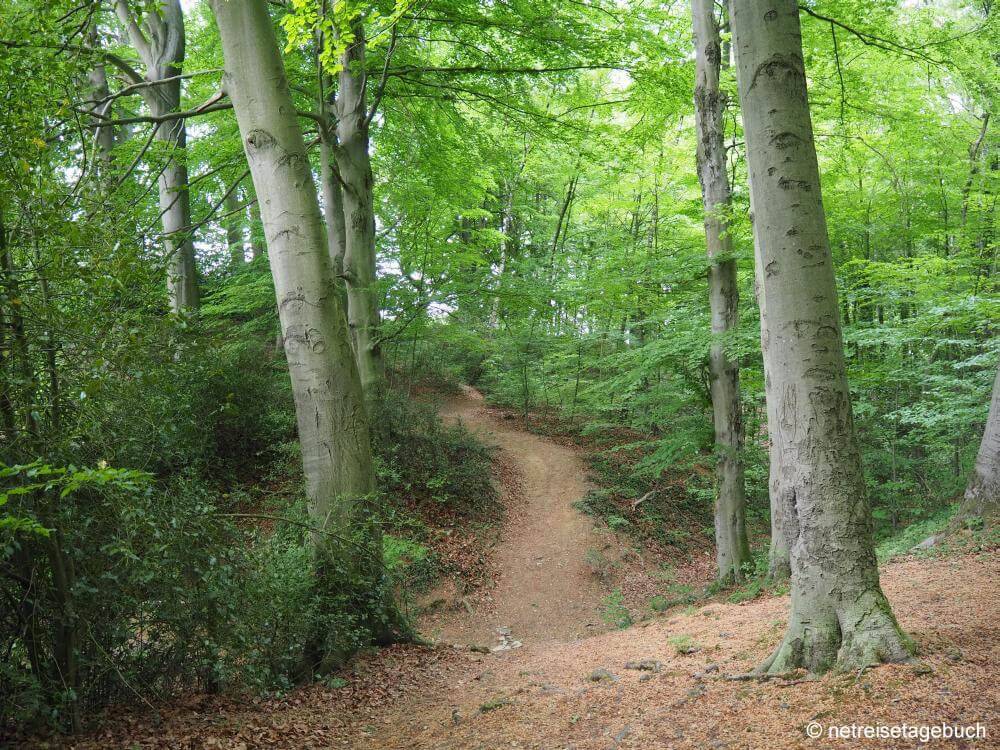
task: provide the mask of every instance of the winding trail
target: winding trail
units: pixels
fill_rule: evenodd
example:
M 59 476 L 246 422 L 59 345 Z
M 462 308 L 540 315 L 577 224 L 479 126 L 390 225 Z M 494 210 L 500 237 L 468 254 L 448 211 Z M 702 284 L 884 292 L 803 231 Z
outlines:
M 425 632 L 446 642 L 491 645 L 497 642 L 497 628 L 509 628 L 509 639 L 521 642 L 571 641 L 605 630 L 598 610 L 605 593 L 586 560 L 587 551 L 603 545 L 590 520 L 572 505 L 591 489 L 585 478 L 587 470 L 575 450 L 530 433 L 498 417 L 486 409 L 482 394 L 467 386 L 461 394 L 448 398 L 441 408 L 442 417 L 448 422 L 461 422 L 482 441 L 498 447 L 521 480 L 500 488 L 509 513 L 494 553 L 500 576 L 492 593 L 493 611 L 457 610 L 430 616 L 421 624 Z

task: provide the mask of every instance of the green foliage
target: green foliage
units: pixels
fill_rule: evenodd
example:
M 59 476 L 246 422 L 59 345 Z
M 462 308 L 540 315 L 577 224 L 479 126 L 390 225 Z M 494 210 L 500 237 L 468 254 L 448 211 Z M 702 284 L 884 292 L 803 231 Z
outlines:
M 697 652 L 701 647 L 692 636 L 685 634 L 672 636 L 667 639 L 669 644 L 674 648 L 675 652 L 679 655 L 688 655 Z
M 389 391 L 380 402 L 372 416 L 372 431 L 376 462 L 376 471 L 382 493 L 387 497 L 403 499 L 413 508 L 435 516 L 462 518 L 495 516 L 498 510 L 496 489 L 491 480 L 491 451 L 460 426 L 444 426 L 432 405 L 413 401 L 398 391 Z
M 912 552 L 917 545 L 931 537 L 945 534 L 958 506 L 952 506 L 939 511 L 929 518 L 920 522 L 911 524 L 897 534 L 887 537 L 878 543 L 876 547 L 876 555 L 881 565 L 895 558 Z M 933 548 L 928 548 L 928 552 L 933 553 Z
M 765 547 L 755 551 L 752 560 L 752 565 L 747 565 L 743 572 L 744 580 L 727 598 L 730 603 L 740 603 L 752 600 L 764 594 L 779 595 L 786 593 L 788 588 L 788 580 L 783 580 L 777 583 L 769 578 L 769 568 L 768 551 Z
M 0 92 L 0 363 L 0 654 L 0 714 L 67 727 L 109 702 L 157 698 L 181 687 L 283 689 L 308 670 L 306 653 L 320 630 L 335 654 L 366 645 L 387 623 L 386 588 L 426 584 L 436 569 L 429 529 L 495 519 L 498 498 L 490 480 L 490 453 L 460 428 L 446 428 L 412 395 L 471 382 L 528 420 L 558 418 L 595 448 L 593 467 L 604 487 L 583 500 L 580 508 L 640 541 L 688 551 L 711 544 L 713 437 L 706 358 L 711 343 L 701 202 L 696 173 L 688 7 L 637 0 L 617 5 L 543 0 L 531 3 L 272 3 L 297 108 L 310 114 L 330 107 L 315 66 L 336 74 L 346 49 L 365 35 L 372 147 L 381 314 L 379 340 L 397 388 L 371 414 L 379 484 L 374 522 L 387 529 L 381 550 L 342 548 L 332 560 L 314 560 L 301 488 L 294 414 L 267 262 L 231 263 L 218 208 L 230 187 L 250 202 L 242 139 L 230 112 L 204 112 L 188 130 L 187 163 L 204 306 L 199 313 L 168 313 L 157 179 L 168 155 L 125 71 L 89 46 L 131 59 L 108 5 L 12 0 L 1 7 Z M 882 560 L 907 549 L 943 525 L 976 451 L 1000 346 L 996 251 L 997 140 L 996 129 L 998 23 L 981 2 L 863 3 L 829 0 L 822 10 L 850 26 L 907 48 L 870 44 L 804 14 L 803 39 L 857 427 Z M 725 71 L 733 240 L 742 303 L 738 330 L 718 341 L 741 367 L 749 521 L 763 530 L 768 522 L 766 422 L 745 163 L 732 69 Z M 221 46 L 206 3 L 185 3 L 188 42 L 182 108 L 195 109 L 220 87 Z M 88 75 L 102 65 L 110 74 L 110 117 L 128 120 L 106 160 L 95 152 Z M 650 607 L 694 601 L 695 592 L 672 581 Z M 765 591 L 762 556 L 734 601 Z M 630 617 L 618 591 L 604 609 L 616 626 Z M 260 221 L 235 212 L 247 239 L 262 240 Z M 608 562 L 587 554 L 599 573 Z
M 601 606 L 601 618 L 606 623 L 620 629 L 625 629 L 633 624 L 633 619 L 630 611 L 624 602 L 624 598 L 620 589 L 615 589 L 603 599 Z
M 649 599 L 648 605 L 651 610 L 655 612 L 660 613 L 667 611 L 672 605 L 672 604 L 668 598 L 662 595 L 655 595 Z
M 411 539 L 398 537 L 386 534 L 383 538 L 383 559 L 387 572 L 410 590 L 418 590 L 425 588 L 435 580 L 439 571 L 439 564 L 430 549 L 425 545 Z

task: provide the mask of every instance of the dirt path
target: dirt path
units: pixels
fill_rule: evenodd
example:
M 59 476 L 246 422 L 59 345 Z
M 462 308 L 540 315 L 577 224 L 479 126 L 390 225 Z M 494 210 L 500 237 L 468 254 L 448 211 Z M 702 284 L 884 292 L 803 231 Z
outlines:
M 573 450 L 526 432 L 486 410 L 474 391 L 446 403 L 443 413 L 499 447 L 504 460 L 521 478 L 504 489 L 511 511 L 495 550 L 499 576 L 490 607 L 447 609 L 422 622 L 424 632 L 446 643 L 494 644 L 497 627 L 506 626 L 523 647 L 486 654 L 461 646 L 402 645 L 361 653 L 343 673 L 340 686 L 314 684 L 274 697 L 192 695 L 172 703 L 156 721 L 141 709 L 116 713 L 105 728 L 88 737 L 53 744 L 77 750 L 105 748 L 416 750 L 494 750 L 498 748 L 598 750 L 775 750 L 825 747 L 855 750 L 860 740 L 808 739 L 805 732 L 810 721 L 821 726 L 987 724 L 988 739 L 945 746 L 974 748 L 998 747 L 996 671 L 1000 658 L 1000 629 L 996 615 L 1000 589 L 1000 558 L 995 547 L 972 545 L 963 556 L 897 561 L 882 571 L 882 583 L 901 624 L 917 643 L 921 662 L 811 680 L 735 681 L 726 676 L 745 674 L 777 645 L 787 624 L 788 596 L 764 597 L 739 604 L 716 600 L 658 615 L 636 611 L 636 625 L 612 632 L 599 621 L 598 608 L 604 592 L 586 563 L 586 550 L 608 544 L 571 505 L 587 491 L 584 467 Z M 913 748 L 915 740 L 875 742 L 879 748 Z
M 461 395 L 450 397 L 440 410 L 445 421 L 460 421 L 482 441 L 497 446 L 520 480 L 501 489 L 509 514 L 494 554 L 499 576 L 491 597 L 493 608 L 450 609 L 424 618 L 420 628 L 428 635 L 450 643 L 498 645 L 498 628 L 510 629 L 504 641 L 524 643 L 553 640 L 572 641 L 605 630 L 598 610 L 605 593 L 586 560 L 587 551 L 603 545 L 590 520 L 572 506 L 591 489 L 586 481 L 586 468 L 575 451 L 520 429 L 516 423 L 497 418 L 486 409 L 481 393 L 467 387 Z
M 882 571 L 883 585 L 903 628 L 917 641 L 921 664 L 886 666 L 860 674 L 830 674 L 816 681 L 777 680 L 761 683 L 726 680 L 726 675 L 745 673 L 781 641 L 789 606 L 788 597 L 768 597 L 740 604 L 716 602 L 646 620 L 626 630 L 609 632 L 571 643 L 525 644 L 524 648 L 488 655 L 447 647 L 396 646 L 362 654 L 343 675 L 347 686 L 334 688 L 316 684 L 274 697 L 195 696 L 174 702 L 156 719 L 139 707 L 133 712 L 115 711 L 108 726 L 91 736 L 37 745 L 82 750 L 132 749 L 293 750 L 496 750 L 500 748 L 598 750 L 793 750 L 924 747 L 915 740 L 807 739 L 805 726 L 888 725 L 986 724 L 989 738 L 970 742 L 930 742 L 930 747 L 997 748 L 998 716 L 996 669 L 1000 659 L 1000 634 L 995 605 L 1000 596 L 1000 559 L 995 549 L 954 558 L 903 560 Z M 633 668 L 645 660 L 648 670 Z

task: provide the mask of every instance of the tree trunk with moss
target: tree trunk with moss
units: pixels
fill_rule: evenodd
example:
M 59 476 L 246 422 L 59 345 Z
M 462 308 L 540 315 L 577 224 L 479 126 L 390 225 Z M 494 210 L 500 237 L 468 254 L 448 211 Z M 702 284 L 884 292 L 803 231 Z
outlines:
M 741 580 L 751 559 L 745 525 L 745 487 L 743 457 L 743 433 L 738 364 L 729 357 L 722 337 L 734 330 L 738 323 L 738 292 L 736 268 L 729 231 L 730 192 L 726 168 L 724 141 L 724 98 L 720 87 L 721 43 L 712 0 L 692 0 L 693 31 L 696 49 L 696 84 L 694 96 L 697 134 L 697 163 L 703 198 L 707 253 L 709 258 L 709 290 L 713 339 L 709 354 L 709 365 L 717 458 L 717 494 L 715 510 L 715 528 L 718 576 L 720 580 Z
M 343 272 L 346 283 L 348 306 L 348 321 L 355 349 L 363 390 L 369 399 L 375 398 L 384 387 L 385 373 L 379 338 L 379 315 L 375 237 L 373 177 L 369 148 L 369 130 L 372 111 L 367 104 L 366 42 L 364 24 L 359 20 L 352 25 L 354 39 L 342 56 L 336 97 L 337 119 L 337 143 L 335 151 L 339 175 L 343 182 L 342 199 L 344 222 Z
M 779 502 L 782 526 L 790 552 L 792 608 L 784 640 L 757 671 L 778 674 L 801 666 L 817 674 L 834 667 L 845 670 L 911 658 L 911 644 L 899 627 L 881 589 L 872 538 L 872 524 L 853 421 L 844 357 L 835 279 L 821 196 L 819 172 L 809 110 L 797 4 L 794 0 L 731 0 L 730 8 L 754 211 L 753 219 L 767 316 L 762 338 L 768 400 L 774 404 L 768 430 L 774 449 L 783 455 Z

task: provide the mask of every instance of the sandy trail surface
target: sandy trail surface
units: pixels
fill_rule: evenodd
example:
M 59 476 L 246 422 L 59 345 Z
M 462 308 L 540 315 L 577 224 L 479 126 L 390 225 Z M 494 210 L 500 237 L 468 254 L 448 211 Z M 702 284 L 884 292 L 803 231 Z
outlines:
M 441 409 L 442 417 L 449 422 L 460 422 L 481 440 L 499 449 L 518 479 L 501 488 L 501 498 L 509 512 L 494 553 L 498 579 L 491 595 L 492 607 L 480 609 L 471 606 L 428 616 L 420 625 L 426 634 L 449 643 L 495 645 L 499 642 L 498 629 L 506 629 L 508 642 L 572 641 L 605 629 L 598 609 L 606 593 L 586 561 L 587 551 L 606 544 L 595 531 L 592 522 L 572 505 L 587 494 L 586 469 L 577 451 L 521 429 L 514 420 L 506 420 L 486 408 L 481 394 L 468 386 L 461 394 L 447 398 Z

